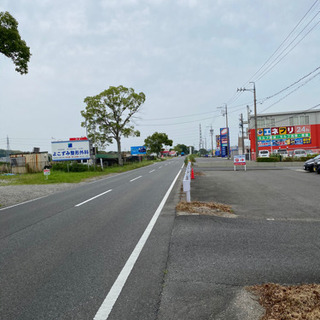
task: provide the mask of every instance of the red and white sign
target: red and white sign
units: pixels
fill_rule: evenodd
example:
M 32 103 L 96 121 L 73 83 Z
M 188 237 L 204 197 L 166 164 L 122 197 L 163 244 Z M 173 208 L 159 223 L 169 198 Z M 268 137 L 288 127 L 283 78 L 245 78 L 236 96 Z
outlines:
M 79 141 L 88 140 L 88 138 L 86 137 L 76 137 L 74 138 L 69 138 L 69 141 Z
M 246 162 L 245 155 L 235 155 L 234 158 L 234 165 L 246 165 Z

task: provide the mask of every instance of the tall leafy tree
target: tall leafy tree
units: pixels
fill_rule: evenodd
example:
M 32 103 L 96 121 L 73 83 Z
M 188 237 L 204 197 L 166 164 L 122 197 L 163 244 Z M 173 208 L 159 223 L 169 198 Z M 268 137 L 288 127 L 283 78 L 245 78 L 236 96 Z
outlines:
M 132 116 L 138 111 L 140 107 L 145 101 L 145 95 L 143 92 L 135 93 L 134 89 L 121 86 L 116 87 L 110 86 L 108 89 L 95 96 L 85 98 L 86 108 L 81 113 L 85 120 L 81 125 L 87 128 L 89 138 L 101 147 L 110 144 L 114 139 L 117 143 L 118 159 L 119 165 L 123 165 L 123 161 L 121 155 L 121 137 L 140 136 L 140 132 L 134 129 L 134 128 L 130 123 Z
M 179 153 L 184 152 L 182 153 L 187 154 L 189 153 L 189 149 L 186 145 L 182 144 L 177 144 L 174 148 L 174 150 L 178 152 Z
M 0 12 L 0 52 L 7 57 L 12 59 L 16 67 L 15 70 L 21 74 L 25 74 L 28 73 L 28 63 L 30 59 L 30 49 L 27 45 L 25 41 L 21 39 L 18 29 L 18 23 L 15 18 L 11 16 L 9 12 Z
M 168 138 L 167 134 L 155 132 L 154 134 L 148 137 L 144 140 L 144 143 L 147 149 L 150 153 L 155 153 L 159 156 L 165 145 L 166 146 L 172 146 L 173 142 L 173 141 Z

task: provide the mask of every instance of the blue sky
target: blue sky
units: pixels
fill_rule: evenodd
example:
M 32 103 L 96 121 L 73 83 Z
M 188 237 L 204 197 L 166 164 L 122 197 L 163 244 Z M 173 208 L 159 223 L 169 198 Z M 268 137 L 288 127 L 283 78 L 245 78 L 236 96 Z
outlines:
M 0 55 L 0 148 L 5 148 L 8 135 L 11 149 L 30 151 L 35 147 L 51 152 L 51 139 L 61 140 L 85 135 L 85 130 L 80 125 L 82 119 L 80 113 L 85 107 L 84 98 L 97 94 L 111 86 L 125 85 L 146 94 L 146 101 L 134 120 L 135 127 L 141 131 L 141 138 L 122 139 L 123 150 L 130 150 L 130 146 L 142 145 L 145 138 L 156 131 L 166 133 L 174 142 L 199 147 L 199 123 L 202 128 L 202 136 L 207 140 L 207 148 L 211 146 L 209 132 L 211 125 L 217 135 L 220 128 L 225 126 L 225 119 L 218 108 L 227 102 L 231 142 L 236 145 L 239 133 L 239 116 L 242 112 L 246 121 L 246 104 L 253 105 L 253 95 L 250 91 L 237 94 L 237 88 L 244 86 L 251 88 L 249 81 L 255 81 L 258 101 L 280 91 L 319 67 L 319 1 L 311 0 L 170 0 L 69 0 L 1 0 L 0 11 L 8 11 L 19 21 L 19 32 L 30 48 L 32 55 L 27 76 L 15 72 L 12 60 Z M 278 103 L 273 104 L 290 92 L 290 89 L 258 105 L 258 113 L 292 111 L 308 109 L 318 104 L 319 77 L 315 77 Z M 271 66 L 271 70 L 264 75 L 262 70 L 258 71 L 293 30 L 283 48 L 288 47 Z M 311 10 L 298 27 L 294 29 L 311 7 Z M 116 144 L 106 147 L 106 150 L 116 150 Z

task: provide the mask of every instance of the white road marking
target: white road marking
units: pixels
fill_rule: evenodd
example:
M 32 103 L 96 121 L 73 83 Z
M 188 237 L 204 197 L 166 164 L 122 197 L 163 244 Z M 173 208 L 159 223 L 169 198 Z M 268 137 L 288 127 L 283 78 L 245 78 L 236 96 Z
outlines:
M 163 167 L 161 166 L 158 168 L 161 169 Z
M 155 171 L 155 169 L 150 171 L 148 172 L 151 173 Z
M 132 182 L 136 180 L 141 178 L 143 176 L 139 176 L 135 178 L 130 180 L 130 182 Z
M 6 207 L 0 209 L 0 211 L 8 209 L 22 205 L 28 203 L 41 199 L 47 197 L 47 195 L 33 199 L 29 200 L 13 205 Z
M 103 195 L 112 191 L 112 189 L 108 190 L 89 199 L 74 206 L 77 207 L 78 207 L 84 204 L 97 198 Z
M 147 240 L 162 210 L 169 196 L 171 191 L 181 172 L 181 169 L 176 176 L 157 209 L 140 239 L 120 273 L 117 278 L 99 309 L 94 318 L 94 320 L 107 320 L 111 311 L 119 296 L 132 270 Z

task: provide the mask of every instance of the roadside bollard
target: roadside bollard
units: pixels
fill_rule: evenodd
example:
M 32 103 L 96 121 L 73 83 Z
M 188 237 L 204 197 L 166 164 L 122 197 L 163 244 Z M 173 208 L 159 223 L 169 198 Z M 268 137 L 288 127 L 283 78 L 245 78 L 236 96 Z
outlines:
M 191 201 L 191 197 L 190 193 L 191 189 L 191 162 L 188 162 L 188 163 L 185 174 L 183 181 L 183 190 L 186 194 L 186 201 L 189 202 Z

